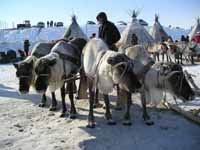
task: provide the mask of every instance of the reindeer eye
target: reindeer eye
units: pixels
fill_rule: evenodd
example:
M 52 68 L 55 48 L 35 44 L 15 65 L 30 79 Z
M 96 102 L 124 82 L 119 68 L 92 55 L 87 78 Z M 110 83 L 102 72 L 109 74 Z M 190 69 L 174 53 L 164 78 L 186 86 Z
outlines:
M 18 78 L 19 76 L 19 72 L 17 70 L 16 75 Z

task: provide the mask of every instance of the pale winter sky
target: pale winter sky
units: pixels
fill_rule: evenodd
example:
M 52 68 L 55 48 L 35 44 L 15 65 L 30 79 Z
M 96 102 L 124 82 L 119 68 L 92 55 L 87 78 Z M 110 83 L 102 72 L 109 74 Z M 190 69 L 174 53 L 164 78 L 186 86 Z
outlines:
M 194 25 L 197 17 L 200 16 L 200 0 L 0 0 L 0 29 L 3 26 L 12 27 L 13 24 L 21 23 L 25 20 L 31 20 L 31 24 L 33 25 L 40 21 L 44 21 L 46 24 L 46 20 L 63 21 L 66 26 L 71 22 L 70 18 L 72 14 L 76 14 L 79 24 L 83 25 L 89 20 L 96 21 L 96 16 L 98 12 L 103 11 L 107 13 L 109 20 L 115 23 L 121 20 L 126 21 L 130 21 L 130 11 L 136 9 L 140 11 L 138 18 L 141 18 L 145 20 L 151 25 L 153 24 L 154 20 L 154 14 L 158 13 L 160 17 L 160 21 L 163 25 L 168 26 L 168 25 L 177 26 L 185 28 L 189 28 Z

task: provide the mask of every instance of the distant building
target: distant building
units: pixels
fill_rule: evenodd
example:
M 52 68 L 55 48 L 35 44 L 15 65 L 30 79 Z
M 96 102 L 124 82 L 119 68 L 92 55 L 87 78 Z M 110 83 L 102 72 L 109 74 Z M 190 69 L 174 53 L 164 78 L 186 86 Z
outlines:
M 64 26 L 63 22 L 57 22 L 56 25 L 56 27 L 63 27 Z
M 30 20 L 25 20 L 24 23 L 26 28 L 30 28 L 31 27 Z
M 42 28 L 46 27 L 45 26 L 45 23 L 43 22 L 38 22 L 37 25 L 37 27 Z
M 30 20 L 25 20 L 24 23 L 17 24 L 17 29 L 30 28 L 31 27 Z

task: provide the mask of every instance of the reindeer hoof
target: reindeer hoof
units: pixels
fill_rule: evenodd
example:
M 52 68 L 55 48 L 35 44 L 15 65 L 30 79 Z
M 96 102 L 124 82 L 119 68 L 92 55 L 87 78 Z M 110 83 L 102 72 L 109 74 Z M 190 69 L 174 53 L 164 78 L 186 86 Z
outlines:
M 45 104 L 43 103 L 41 103 L 37 106 L 41 107 L 45 107 Z
M 149 126 L 154 125 L 154 122 L 149 119 L 150 120 L 145 120 L 145 124 Z
M 56 111 L 57 110 L 56 106 L 51 106 L 49 109 L 49 111 Z
M 124 126 L 131 126 L 132 124 L 133 123 L 129 120 L 124 120 L 123 123 Z
M 77 119 L 76 114 L 70 114 L 69 118 L 72 119 L 76 119 L 76 117 Z
M 120 106 L 115 106 L 115 110 L 118 111 L 122 111 L 122 107 Z
M 110 119 L 107 121 L 108 126 L 109 125 L 116 125 L 116 122 L 114 120 Z
M 87 126 L 85 127 L 90 128 L 95 128 L 95 122 L 93 121 L 89 121 Z
M 79 96 L 75 96 L 75 99 L 80 100 L 81 98 Z
M 99 103 L 95 103 L 94 106 L 94 108 L 99 108 L 103 107 L 103 104 Z
M 61 113 L 60 117 L 63 118 L 64 118 L 66 114 L 65 113 Z

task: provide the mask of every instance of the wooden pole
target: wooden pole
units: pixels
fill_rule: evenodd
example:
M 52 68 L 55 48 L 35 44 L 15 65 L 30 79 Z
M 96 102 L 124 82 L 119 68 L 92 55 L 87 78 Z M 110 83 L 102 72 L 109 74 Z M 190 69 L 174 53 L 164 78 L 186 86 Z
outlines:
M 166 104 L 167 106 L 168 107 L 174 111 L 177 112 L 186 118 L 198 124 L 199 126 L 200 124 L 200 117 L 194 116 L 192 113 L 185 111 L 176 105 L 173 105 L 167 102 L 166 102 L 165 106 Z
M 77 99 L 88 99 L 87 88 L 88 90 L 87 81 L 87 77 L 86 77 L 84 72 L 82 69 L 80 72 L 80 81 L 78 91 Z

